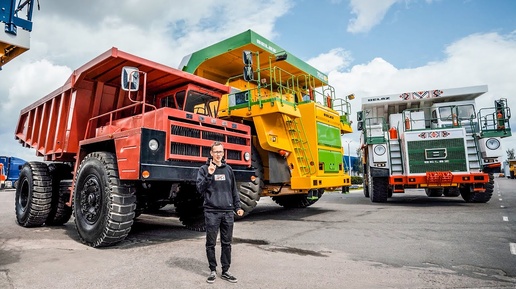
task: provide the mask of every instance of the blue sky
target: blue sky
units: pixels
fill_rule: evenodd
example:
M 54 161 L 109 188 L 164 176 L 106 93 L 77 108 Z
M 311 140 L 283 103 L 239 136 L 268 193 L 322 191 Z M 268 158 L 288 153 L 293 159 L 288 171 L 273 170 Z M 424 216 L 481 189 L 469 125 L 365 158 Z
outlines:
M 351 22 L 357 23 L 357 15 L 350 7 L 350 1 L 296 1 L 292 9 L 277 21 L 277 30 L 279 35 L 276 40 L 286 46 L 294 47 L 299 57 L 308 59 L 323 51 L 328 51 L 336 47 L 342 47 L 352 53 L 353 60 L 350 64 L 361 64 L 379 56 L 399 68 L 419 67 L 433 61 L 438 61 L 444 57 L 444 50 L 447 45 L 459 39 L 472 34 L 494 32 L 505 34 L 513 32 L 516 28 L 516 1 L 479 0 L 397 1 L 384 1 L 393 3 L 385 12 L 383 18 L 375 13 L 370 17 L 379 21 L 375 26 L 372 20 L 356 26 L 350 25 Z M 382 1 L 355 0 L 373 5 Z
M 502 97 L 509 98 L 509 105 L 516 109 L 516 101 L 510 102 L 516 92 L 516 0 L 270 0 L 257 1 L 253 0 L 153 0 L 150 6 L 146 0 L 117 1 L 111 0 L 91 0 L 87 1 L 40 1 L 41 10 L 34 11 L 30 50 L 5 66 L 0 73 L 0 114 L 2 118 L 0 125 L 0 155 L 12 155 L 27 159 L 36 159 L 34 150 L 21 147 L 14 139 L 14 132 L 20 110 L 26 106 L 61 86 L 75 69 L 114 46 L 124 51 L 174 67 L 178 66 L 182 57 L 204 47 L 249 29 L 253 30 L 328 74 L 330 83 L 334 86 L 338 98 L 353 93 L 358 97 L 352 103 L 353 117 L 360 108 L 362 97 L 412 91 L 488 84 L 489 92 L 477 101 L 477 107 L 492 106 L 492 100 Z M 359 146 L 359 132 L 343 136 L 343 140 L 351 142 L 352 152 Z M 504 139 L 504 148 L 516 148 L 516 140 Z

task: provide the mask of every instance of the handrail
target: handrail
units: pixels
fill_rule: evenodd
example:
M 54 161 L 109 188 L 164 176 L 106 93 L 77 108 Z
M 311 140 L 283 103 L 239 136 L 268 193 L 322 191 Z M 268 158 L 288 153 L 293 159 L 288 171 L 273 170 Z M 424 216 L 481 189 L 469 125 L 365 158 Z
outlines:
M 481 133 L 484 131 L 510 131 L 510 121 L 509 123 L 510 115 L 510 108 L 505 106 L 506 107 L 499 108 L 491 107 L 487 108 L 483 108 L 479 110 L 477 117 L 479 124 L 479 129 Z
M 124 107 L 119 108 L 105 113 L 91 118 L 88 121 L 85 132 L 84 139 L 87 139 L 89 134 L 90 129 L 90 125 L 92 121 L 109 115 L 109 120 L 108 125 L 112 125 L 113 121 L 113 114 L 133 107 L 138 107 L 136 106 L 142 105 L 142 113 L 138 114 L 142 117 L 143 120 L 144 111 L 145 111 L 143 107 L 148 106 L 152 108 L 157 109 L 154 105 L 143 103 L 143 101 L 141 101 L 129 105 Z M 156 126 L 156 116 L 154 116 L 154 126 Z M 143 122 L 142 122 L 140 127 L 143 127 Z

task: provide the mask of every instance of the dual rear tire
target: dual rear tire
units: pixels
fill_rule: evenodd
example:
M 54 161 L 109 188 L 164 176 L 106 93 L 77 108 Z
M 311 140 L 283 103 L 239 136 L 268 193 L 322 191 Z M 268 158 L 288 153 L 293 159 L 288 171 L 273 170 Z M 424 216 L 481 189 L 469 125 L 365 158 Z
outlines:
M 15 206 L 16 220 L 19 225 L 25 227 L 33 227 L 42 226 L 47 219 L 51 210 L 52 194 L 52 182 L 48 167 L 45 163 L 37 162 L 27 162 L 21 170 L 15 196 Z
M 62 225 L 69 221 L 72 213 L 71 207 L 66 204 L 69 200 L 70 196 L 69 188 L 71 185 L 71 179 L 72 175 L 70 166 L 59 163 L 53 163 L 48 165 L 40 162 L 28 162 L 22 167 L 16 188 L 15 203 L 16 220 L 18 224 L 24 227 L 31 227 L 42 226 L 43 224 L 51 226 L 56 225 Z

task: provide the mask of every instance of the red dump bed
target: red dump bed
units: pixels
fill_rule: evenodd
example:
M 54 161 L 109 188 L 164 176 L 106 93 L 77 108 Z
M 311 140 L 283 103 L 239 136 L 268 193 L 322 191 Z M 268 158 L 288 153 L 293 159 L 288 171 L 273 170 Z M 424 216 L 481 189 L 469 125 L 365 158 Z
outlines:
M 135 67 L 147 73 L 146 84 L 146 95 L 151 96 L 181 85 L 192 84 L 203 87 L 217 95 L 221 95 L 230 92 L 228 87 L 188 73 L 147 60 L 121 51 L 116 48 L 112 48 L 75 71 L 63 86 L 22 110 L 15 132 L 15 138 L 26 147 L 35 148 L 37 156 L 42 156 L 49 161 L 73 161 L 78 151 L 80 141 L 95 136 L 96 129 L 102 124 L 109 122 L 113 115 L 108 113 L 132 105 L 126 93 L 120 87 L 120 76 L 122 67 L 127 66 Z M 121 111 L 116 114 L 119 118 L 128 117 L 131 112 Z M 141 91 L 133 98 L 140 101 L 144 98 Z M 100 118 L 96 117 L 106 115 Z

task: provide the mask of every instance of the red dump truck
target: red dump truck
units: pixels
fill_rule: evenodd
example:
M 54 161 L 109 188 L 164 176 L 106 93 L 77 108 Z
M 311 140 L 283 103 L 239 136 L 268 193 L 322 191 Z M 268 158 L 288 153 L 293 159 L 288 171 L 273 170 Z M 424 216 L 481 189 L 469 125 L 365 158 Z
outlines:
M 19 225 L 26 227 L 46 225 L 60 225 L 68 222 L 73 212 L 77 230 L 82 242 L 93 247 L 112 245 L 124 239 L 130 230 L 135 216 L 173 204 L 181 222 L 190 229 L 204 230 L 201 196 L 196 193 L 195 182 L 198 169 L 209 155 L 210 146 L 215 140 L 224 143 L 226 162 L 233 167 L 241 193 L 242 202 L 253 199 L 259 188 L 251 163 L 251 139 L 249 126 L 217 118 L 219 100 L 223 94 L 229 93 L 230 87 L 169 67 L 112 48 L 73 72 L 64 85 L 21 111 L 14 137 L 24 146 L 33 148 L 46 162 L 27 162 L 21 170 L 15 197 L 16 218 Z

